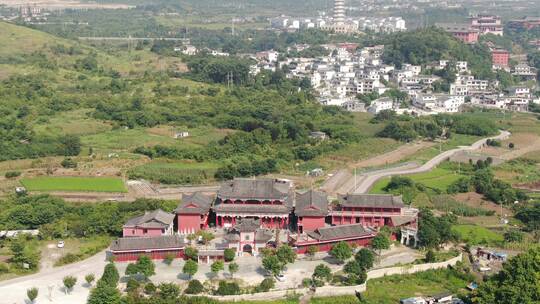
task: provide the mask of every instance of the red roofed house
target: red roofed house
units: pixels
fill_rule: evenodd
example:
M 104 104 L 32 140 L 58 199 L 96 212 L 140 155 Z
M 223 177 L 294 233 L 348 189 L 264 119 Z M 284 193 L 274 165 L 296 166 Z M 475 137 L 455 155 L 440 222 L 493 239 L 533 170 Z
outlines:
M 235 178 L 234 180 L 224 183 L 219 190 L 217 194 L 217 198 L 213 208 L 216 215 L 216 227 L 233 228 L 238 220 L 246 218 L 260 220 L 260 226 L 263 228 L 280 228 L 284 229 L 289 227 L 289 217 L 292 210 L 294 195 L 294 191 L 289 181 L 265 178 L 261 179 L 257 179 Z
M 133 218 L 127 221 L 123 228 L 123 236 L 127 237 L 154 236 L 171 235 L 173 234 L 174 218 L 174 214 L 168 213 L 160 209 L 150 212 L 145 212 L 144 215 Z
M 314 231 L 308 231 L 307 233 L 289 237 L 289 241 L 292 246 L 296 247 L 296 252 L 300 254 L 305 254 L 309 246 L 316 246 L 319 252 L 327 252 L 336 244 L 342 241 L 360 246 L 365 246 L 369 245 L 372 239 L 376 236 L 377 232 L 369 228 L 365 228 L 362 224 L 351 224 L 345 225 L 319 228 Z
M 295 212 L 297 219 L 298 233 L 302 233 L 305 231 L 312 231 L 325 226 L 325 219 L 328 214 L 328 200 L 326 194 L 316 191 L 311 190 L 304 193 L 296 193 L 296 201 Z
M 214 198 L 203 194 L 199 192 L 197 192 L 190 195 L 183 195 L 182 202 L 174 211 L 177 215 L 178 233 L 183 234 L 189 234 L 194 233 L 202 229 L 206 229 L 208 225 L 209 212 Z

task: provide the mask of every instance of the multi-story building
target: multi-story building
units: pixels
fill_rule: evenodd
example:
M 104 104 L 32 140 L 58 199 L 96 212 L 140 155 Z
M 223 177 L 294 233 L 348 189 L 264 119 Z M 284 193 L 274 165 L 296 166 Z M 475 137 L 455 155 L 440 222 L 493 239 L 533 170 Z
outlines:
M 234 227 L 238 219 L 248 218 L 260 220 L 261 227 L 268 228 L 288 228 L 290 222 L 289 217 L 293 207 L 294 191 L 291 182 L 277 179 L 258 179 L 236 178 L 234 180 L 224 183 L 218 191 L 216 200 L 212 209 L 215 213 L 217 227 Z
M 493 49 L 492 51 L 491 49 L 492 60 L 492 64 L 494 68 L 504 68 L 508 67 L 510 54 L 507 50 L 503 49 Z
M 465 43 L 470 44 L 477 43 L 479 36 L 479 31 L 473 28 L 468 24 L 448 24 L 439 23 L 437 26 L 452 34 L 456 39 L 460 40 Z
M 196 193 L 183 195 L 182 202 L 174 211 L 177 217 L 177 232 L 180 234 L 190 234 L 207 228 L 209 223 L 209 212 L 212 204 L 215 198 L 211 196 L 198 192 L 194 192 Z
M 368 108 L 368 112 L 373 113 L 371 114 L 376 114 L 384 110 L 389 110 L 393 109 L 393 101 L 391 98 L 387 97 L 381 97 L 371 102 L 370 106 Z
M 491 34 L 501 36 L 503 36 L 503 27 L 501 19 L 499 16 L 489 15 L 478 15 L 470 18 L 471 27 L 479 31 L 480 34 Z

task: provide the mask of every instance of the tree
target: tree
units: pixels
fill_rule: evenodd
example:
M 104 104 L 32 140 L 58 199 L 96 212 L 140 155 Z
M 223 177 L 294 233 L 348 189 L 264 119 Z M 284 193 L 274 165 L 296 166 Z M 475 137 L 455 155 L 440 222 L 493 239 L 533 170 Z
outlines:
M 91 290 L 90 294 L 87 301 L 87 304 L 121 304 L 121 297 L 120 293 L 117 288 L 103 283 L 98 282 L 98 286 Z
M 309 245 L 307 249 L 306 254 L 312 258 L 313 258 L 318 251 L 318 247 L 314 245 Z
M 263 258 L 262 263 L 264 269 L 276 276 L 282 272 L 283 266 L 277 256 L 273 255 L 269 256 L 267 256 Z
M 238 272 L 239 268 L 239 265 L 237 263 L 233 262 L 231 262 L 228 266 L 229 273 L 231 274 L 231 277 L 233 277 L 234 273 Z
M 133 278 L 129 278 L 128 283 L 127 281 L 126 288 L 127 292 L 131 292 L 129 293 L 135 292 L 139 289 L 140 285 L 139 281 Z
M 331 248 L 330 253 L 340 264 L 342 264 L 348 259 L 352 256 L 352 252 L 351 248 L 348 243 L 342 241 L 338 243 Z
M 348 284 L 351 285 L 355 285 L 364 283 L 367 277 L 366 269 L 365 269 L 355 260 L 347 263 L 344 268 L 344 272 L 349 275 L 348 276 Z
M 265 278 L 259 285 L 256 289 L 257 292 L 266 292 L 275 287 L 275 280 L 272 278 Z
M 101 278 L 100 279 L 101 282 L 109 286 L 116 288 L 117 285 L 120 277 L 117 269 L 113 263 L 109 263 L 104 267 L 104 272 Z
M 148 295 L 154 295 L 157 289 L 155 285 L 151 281 L 144 286 L 144 293 Z
M 169 267 L 172 263 L 175 257 L 175 255 L 170 253 L 168 253 L 167 255 L 166 253 L 164 260 L 163 260 L 165 264 L 169 265 Z
M 239 283 L 233 282 L 220 281 L 217 289 L 216 292 L 218 295 L 235 295 L 240 294 L 240 288 L 238 284 Z
M 143 255 L 139 256 L 137 261 L 136 264 L 138 272 L 138 273 L 142 274 L 145 278 L 147 278 L 155 274 L 155 265 L 153 261 L 147 256 L 146 255 Z
M 190 279 L 191 278 L 192 278 L 198 270 L 198 263 L 192 260 L 187 260 L 184 265 L 182 271 L 183 273 L 188 275 Z
M 540 276 L 540 247 L 536 247 L 509 259 L 507 262 L 503 264 L 503 269 L 498 273 L 492 276 L 475 291 L 471 298 L 473 303 L 478 304 L 498 303 L 501 304 L 526 303 L 540 303 L 540 290 L 538 287 L 538 279 Z
M 356 253 L 355 258 L 355 259 L 358 263 L 363 269 L 367 270 L 373 267 L 373 264 L 375 259 L 374 255 L 372 251 L 366 248 L 362 248 Z
M 91 286 L 95 279 L 95 275 L 93 274 L 88 274 L 85 276 L 85 280 L 88 286 Z
M 236 251 L 232 248 L 226 248 L 224 251 L 224 258 L 226 262 L 228 262 L 233 261 L 236 255 Z
M 192 260 L 197 261 L 198 257 L 198 250 L 196 248 L 192 247 L 186 247 L 184 253 L 187 258 Z
M 173 283 L 162 283 L 158 285 L 159 293 L 159 297 L 162 299 L 170 300 L 177 299 L 180 294 L 180 290 L 179 286 Z
M 27 290 L 27 296 L 31 303 L 35 303 L 34 302 L 38 295 L 39 289 L 35 287 L 33 287 Z
M 277 248 L 276 255 L 282 264 L 293 263 L 296 259 L 297 254 L 296 253 L 290 246 L 286 245 L 282 245 L 278 249 Z
M 81 142 L 79 137 L 74 135 L 66 135 L 62 137 L 61 142 L 63 146 L 62 148 L 63 150 L 62 154 L 66 156 L 78 156 L 81 150 Z
M 66 292 L 69 293 L 75 285 L 77 281 L 77 280 L 75 277 L 71 276 L 67 276 L 63 278 L 63 282 L 65 289 Z
M 373 239 L 371 243 L 372 248 L 379 251 L 379 256 L 381 252 L 381 251 L 390 247 L 390 241 L 388 237 L 384 234 L 383 233 L 379 233 Z
M 514 149 L 515 146 L 514 143 L 509 143 L 508 147 L 511 149 Z
M 207 244 L 216 237 L 211 233 L 211 232 L 203 230 L 199 230 L 195 235 L 200 238 L 203 244 Z
M 506 242 L 522 242 L 524 237 L 522 232 L 515 230 L 510 230 L 504 233 L 504 238 Z
M 425 261 L 428 263 L 432 263 L 436 261 L 436 257 L 434 251 L 430 249 L 431 250 L 428 250 L 425 257 Z
M 217 276 L 220 270 L 221 272 L 224 268 L 224 262 L 221 260 L 217 260 L 211 264 L 211 270 L 215 277 L 216 276 Z
M 190 282 L 189 280 L 188 286 L 185 291 L 186 294 L 198 294 L 204 291 L 204 287 L 202 283 L 198 280 L 191 280 Z
M 323 264 L 320 264 L 315 267 L 314 272 L 312 276 L 315 280 L 316 279 L 324 281 L 330 281 L 332 277 L 332 274 L 330 269 L 327 265 Z

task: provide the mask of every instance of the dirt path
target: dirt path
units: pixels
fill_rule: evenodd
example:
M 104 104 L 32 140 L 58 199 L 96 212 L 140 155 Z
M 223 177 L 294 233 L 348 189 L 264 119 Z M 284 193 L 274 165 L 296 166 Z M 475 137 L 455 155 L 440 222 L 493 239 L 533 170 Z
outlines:
M 420 167 L 403 169 L 401 168 L 397 168 L 390 170 L 386 170 L 382 172 L 372 172 L 364 174 L 365 178 L 363 178 L 362 182 L 357 185 L 354 193 L 367 193 L 374 183 L 378 181 L 379 179 L 395 175 L 402 175 L 420 173 L 429 171 L 456 153 L 462 151 L 476 150 L 485 145 L 487 138 L 478 141 L 469 146 L 461 147 L 443 152 L 444 153 L 439 154 L 422 165 Z M 488 138 L 491 139 L 504 140 L 510 136 L 510 132 L 505 131 L 501 131 L 498 136 L 490 137 Z
M 436 144 L 433 142 L 420 141 L 422 142 L 417 142 L 403 145 L 394 150 L 371 158 L 355 163 L 352 167 L 359 168 L 374 167 L 378 167 L 395 163 L 400 161 L 416 153 L 421 149 L 428 148 Z

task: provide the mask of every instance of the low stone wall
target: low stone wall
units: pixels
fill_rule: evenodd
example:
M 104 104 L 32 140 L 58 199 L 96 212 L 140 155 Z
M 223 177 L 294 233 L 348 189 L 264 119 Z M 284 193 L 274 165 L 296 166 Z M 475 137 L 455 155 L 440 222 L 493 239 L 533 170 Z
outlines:
M 384 268 L 372 270 L 367 273 L 367 280 L 398 274 L 411 274 L 424 271 L 436 269 L 440 269 L 455 265 L 462 260 L 462 253 L 458 256 L 443 262 L 412 265 Z M 246 300 L 274 300 L 284 298 L 292 294 L 302 295 L 308 292 L 308 288 L 297 288 L 299 289 L 278 290 L 260 293 L 236 295 L 232 296 L 208 296 L 221 301 L 233 301 L 231 302 Z M 366 291 L 367 287 L 366 283 L 354 286 L 325 286 L 317 288 L 314 297 L 320 297 L 346 295 L 354 295 L 357 291 L 362 292 Z

